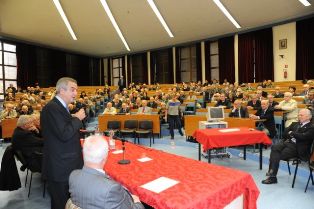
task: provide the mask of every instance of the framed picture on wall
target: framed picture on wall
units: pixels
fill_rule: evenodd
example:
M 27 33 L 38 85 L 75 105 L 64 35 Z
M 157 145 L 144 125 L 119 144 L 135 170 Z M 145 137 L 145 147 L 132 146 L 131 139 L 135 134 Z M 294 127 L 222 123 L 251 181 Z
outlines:
M 280 40 L 279 41 L 279 49 L 287 49 L 287 39 L 282 39 Z

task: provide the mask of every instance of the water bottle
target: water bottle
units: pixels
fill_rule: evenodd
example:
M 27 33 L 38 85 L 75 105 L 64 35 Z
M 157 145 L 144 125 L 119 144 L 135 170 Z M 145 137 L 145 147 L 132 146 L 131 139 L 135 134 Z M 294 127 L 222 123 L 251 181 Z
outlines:
M 111 150 L 115 149 L 115 140 L 113 139 L 114 133 L 113 129 L 112 131 L 111 129 L 109 132 L 109 149 Z

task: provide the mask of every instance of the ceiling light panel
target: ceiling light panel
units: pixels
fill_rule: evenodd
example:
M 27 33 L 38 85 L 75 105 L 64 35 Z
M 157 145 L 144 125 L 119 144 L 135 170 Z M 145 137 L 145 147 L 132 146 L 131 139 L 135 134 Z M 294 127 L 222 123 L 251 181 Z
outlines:
M 159 11 L 153 0 L 147 0 L 147 1 L 157 17 L 164 28 L 170 37 L 172 38 L 174 37 L 171 31 L 168 26 L 163 17 Z
M 59 0 L 53 0 L 54 3 L 57 9 L 65 24 L 67 28 L 73 39 L 73 40 L 77 40 L 77 38 L 68 20 L 60 3 Z
M 311 5 L 308 0 L 298 0 L 305 6 L 310 6 Z
M 119 36 L 125 46 L 125 47 L 129 52 L 130 50 L 130 49 L 127 42 L 126 41 L 116 21 L 108 5 L 106 0 L 100 0 L 100 1 L 102 4 L 104 8 L 104 9 L 108 16 L 111 22 Z
M 234 25 L 236 28 L 240 29 L 241 27 L 238 23 L 232 16 L 222 3 L 221 4 L 220 0 L 213 0 L 214 2 L 224 14 Z

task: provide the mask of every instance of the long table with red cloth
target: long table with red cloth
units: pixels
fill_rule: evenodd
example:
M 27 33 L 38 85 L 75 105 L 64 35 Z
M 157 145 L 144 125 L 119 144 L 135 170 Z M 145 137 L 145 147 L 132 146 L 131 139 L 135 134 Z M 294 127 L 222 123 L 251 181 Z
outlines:
M 265 132 L 253 129 L 252 128 L 240 127 L 238 131 L 225 132 L 221 132 L 221 130 L 227 130 L 225 129 L 214 128 L 212 129 L 199 129 L 195 131 L 193 135 L 199 143 L 199 161 L 201 157 L 201 144 L 203 145 L 203 149 L 208 151 L 208 162 L 210 162 L 211 157 L 211 149 L 213 149 L 234 146 L 238 146 L 256 144 L 260 144 L 259 148 L 260 154 L 259 159 L 260 169 L 262 169 L 262 151 L 263 145 L 269 145 L 273 143 L 266 134 Z
M 223 208 L 239 196 L 243 195 L 243 204 L 245 209 L 255 209 L 259 191 L 251 175 L 242 171 L 202 162 L 141 146 L 126 142 L 125 154 L 125 158 L 131 160 L 131 164 L 122 165 L 117 162 L 122 159 L 122 154 L 114 154 L 110 151 L 107 162 L 104 169 L 109 176 L 127 188 L 131 193 L 139 196 L 141 201 L 157 209 L 199 209 L 203 208 L 210 209 L 210 208 L 217 209 Z M 159 193 L 155 193 L 145 189 L 140 186 L 156 179 L 160 177 L 166 177 L 180 182 L 179 183 Z M 136 160 L 145 156 L 154 160 L 144 162 L 140 162 Z M 121 149 L 121 145 L 120 141 L 116 141 L 116 149 Z

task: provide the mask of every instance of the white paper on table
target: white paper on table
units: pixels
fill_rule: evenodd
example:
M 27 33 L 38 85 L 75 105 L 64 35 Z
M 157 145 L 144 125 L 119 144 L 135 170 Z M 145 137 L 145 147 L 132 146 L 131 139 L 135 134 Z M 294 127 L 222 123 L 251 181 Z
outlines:
M 180 182 L 166 177 L 161 177 L 157 179 L 156 179 L 141 186 L 140 187 L 144 188 L 150 191 L 157 193 L 159 193 L 179 183 Z
M 123 153 L 123 150 L 117 150 L 112 152 L 114 154 L 119 154 Z
M 234 132 L 239 131 L 241 130 L 238 128 L 235 128 L 231 129 L 223 129 L 218 131 L 224 133 L 230 132 Z
M 144 157 L 136 160 L 139 160 L 137 161 L 144 162 L 151 161 L 152 159 L 148 157 Z

